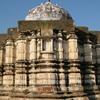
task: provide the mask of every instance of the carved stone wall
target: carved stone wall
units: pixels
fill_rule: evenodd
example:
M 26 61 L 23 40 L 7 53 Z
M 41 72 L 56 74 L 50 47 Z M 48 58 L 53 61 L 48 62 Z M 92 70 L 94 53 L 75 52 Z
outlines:
M 19 21 L 18 23 L 18 27 L 9 29 L 7 35 L 0 35 L 0 98 L 3 97 L 7 97 L 12 100 L 17 98 L 18 99 L 22 100 L 27 99 L 25 100 L 40 99 L 38 100 L 44 99 L 49 100 L 47 99 L 56 100 L 63 100 L 67 99 L 72 100 L 70 99 L 79 100 L 96 100 L 96 98 L 100 99 L 100 90 L 99 92 L 100 86 L 100 36 L 97 35 L 97 33 L 100 34 L 100 32 L 93 32 L 89 31 L 87 27 L 79 28 L 74 26 L 74 25 L 73 21 L 69 15 L 64 12 L 62 13 L 66 14 L 61 16 L 67 19 L 65 20 L 63 19 L 59 20 L 31 20 Z M 45 13 L 45 14 L 42 15 L 48 14 L 46 11 L 48 9 L 44 9 Z M 60 9 L 60 15 L 63 10 Z M 36 12 L 34 10 L 34 9 L 32 11 Z M 39 11 L 40 15 L 41 11 Z M 48 15 L 48 19 L 50 16 Z M 54 13 L 49 14 L 51 15 Z M 38 11 L 37 8 L 36 11 Z M 57 16 L 59 17 L 57 13 Z M 42 16 L 44 18 L 42 19 L 46 18 Z

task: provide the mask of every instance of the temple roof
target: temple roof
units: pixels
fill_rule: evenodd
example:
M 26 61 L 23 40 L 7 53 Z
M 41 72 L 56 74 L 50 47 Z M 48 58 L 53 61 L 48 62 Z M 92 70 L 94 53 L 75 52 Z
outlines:
M 68 18 L 72 19 L 72 18 L 68 12 L 68 11 L 65 10 L 56 4 L 51 3 L 53 2 L 48 1 L 46 2 L 43 4 L 43 3 L 36 7 L 30 10 L 29 10 L 28 14 L 25 19 L 26 20 L 59 20 L 63 19 L 63 20 Z

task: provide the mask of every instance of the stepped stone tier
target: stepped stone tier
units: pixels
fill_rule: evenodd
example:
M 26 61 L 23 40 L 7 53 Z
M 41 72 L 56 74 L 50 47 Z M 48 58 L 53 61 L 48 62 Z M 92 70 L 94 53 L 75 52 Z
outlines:
M 9 28 L 6 34 L 0 34 L 0 100 L 45 100 L 100 100 L 100 31 L 93 31 L 89 30 L 87 26 L 75 26 L 74 22 L 69 12 L 60 7 L 56 4 L 53 4 L 50 0 L 46 2 L 30 10 L 29 10 L 28 14 L 24 20 L 18 22 L 18 26 L 15 28 Z

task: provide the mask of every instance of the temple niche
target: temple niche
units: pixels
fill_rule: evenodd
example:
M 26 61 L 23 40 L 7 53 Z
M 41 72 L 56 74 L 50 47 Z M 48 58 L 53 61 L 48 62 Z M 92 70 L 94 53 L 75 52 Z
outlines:
M 69 12 L 65 10 L 56 4 L 53 4 L 50 0 L 30 10 L 29 11 L 25 19 L 25 20 L 18 21 L 18 26 L 14 28 L 9 28 L 6 34 L 0 34 L 0 100 L 18 100 L 16 99 L 23 100 L 43 100 L 41 99 L 50 100 L 99 100 L 100 98 L 100 41 L 100 32 L 98 31 L 89 30 L 87 26 L 75 26 L 74 21 Z

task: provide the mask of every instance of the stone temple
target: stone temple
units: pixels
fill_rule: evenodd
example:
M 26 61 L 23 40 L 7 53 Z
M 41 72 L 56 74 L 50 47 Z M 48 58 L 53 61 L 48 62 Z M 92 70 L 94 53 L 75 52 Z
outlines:
M 25 19 L 26 20 L 18 21 L 18 26 L 15 28 L 9 28 L 6 34 L 0 34 L 0 100 L 100 100 L 100 31 L 96 31 L 90 30 L 85 26 L 75 26 L 74 21 L 69 12 L 65 10 L 56 4 L 53 4 L 50 0 L 30 10 L 29 11 Z

